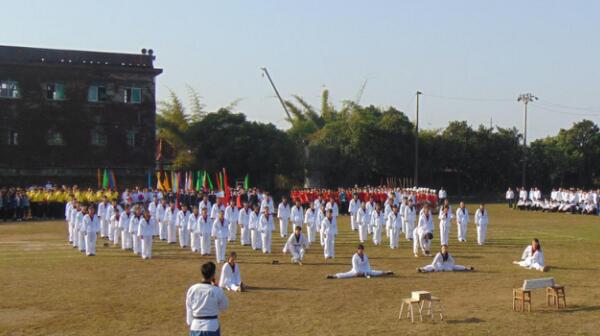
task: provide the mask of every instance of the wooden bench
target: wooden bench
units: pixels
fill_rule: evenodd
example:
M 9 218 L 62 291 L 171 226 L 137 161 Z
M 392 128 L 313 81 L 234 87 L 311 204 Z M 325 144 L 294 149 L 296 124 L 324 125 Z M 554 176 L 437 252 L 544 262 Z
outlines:
M 516 310 L 524 311 L 526 305 L 529 312 L 531 311 L 531 291 L 534 289 L 546 288 L 546 297 L 548 306 L 552 303 L 556 308 L 560 308 L 560 301 L 561 299 L 564 307 L 566 307 L 566 301 L 564 289 L 564 286 L 560 286 L 556 284 L 554 278 L 543 278 L 539 279 L 535 279 L 525 280 L 522 287 L 513 289 L 513 311 L 518 311 Z

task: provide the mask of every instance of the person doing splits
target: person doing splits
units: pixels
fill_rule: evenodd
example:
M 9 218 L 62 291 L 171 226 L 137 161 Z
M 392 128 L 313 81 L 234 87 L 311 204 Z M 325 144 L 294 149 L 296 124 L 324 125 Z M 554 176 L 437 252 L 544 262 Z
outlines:
M 393 275 L 394 273 L 390 271 L 385 271 L 373 270 L 370 265 L 369 260 L 367 256 L 364 252 L 364 247 L 361 243 L 357 247 L 357 252 L 353 255 L 352 260 L 352 268 L 350 271 L 342 273 L 338 273 L 334 275 L 328 275 L 326 279 L 338 279 L 360 277 L 364 277 L 368 278 L 372 277 L 388 275 Z
M 420 268 L 416 268 L 418 272 L 435 272 L 458 271 L 471 271 L 475 269 L 470 266 L 466 266 L 456 265 L 452 256 L 448 251 L 448 245 L 441 245 L 441 251 L 437 253 L 433 260 L 432 264 Z

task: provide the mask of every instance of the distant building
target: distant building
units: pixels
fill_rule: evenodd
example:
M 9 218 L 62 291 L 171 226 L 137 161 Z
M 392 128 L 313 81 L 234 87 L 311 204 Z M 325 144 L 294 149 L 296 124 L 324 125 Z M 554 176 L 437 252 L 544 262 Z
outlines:
M 0 185 L 19 185 L 40 184 L 48 182 L 96 186 L 98 168 L 114 169 L 118 185 L 125 183 L 145 184 L 147 171 L 154 168 L 155 160 L 155 131 L 156 99 L 155 77 L 163 71 L 154 67 L 152 51 L 143 50 L 140 54 L 129 54 L 0 46 Z

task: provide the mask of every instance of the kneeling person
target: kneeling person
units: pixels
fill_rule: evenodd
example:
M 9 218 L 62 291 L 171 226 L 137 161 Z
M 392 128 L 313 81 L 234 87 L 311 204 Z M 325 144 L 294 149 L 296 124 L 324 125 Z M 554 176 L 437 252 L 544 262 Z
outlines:
M 393 275 L 393 272 L 387 271 L 372 270 L 367 256 L 364 252 L 364 247 L 361 243 L 357 248 L 357 252 L 353 255 L 352 260 L 352 269 L 348 272 L 342 273 L 338 273 L 334 275 L 328 275 L 326 279 L 338 279 L 358 277 L 366 277 L 368 278 L 378 276 L 389 275 Z
M 219 287 L 229 290 L 233 291 L 237 291 L 241 292 L 245 289 L 241 280 L 241 275 L 239 265 L 235 263 L 237 256 L 237 252 L 231 252 L 226 263 L 223 265 L 220 276 Z
M 285 254 L 289 251 L 292 256 L 292 262 L 301 265 L 305 254 L 305 251 L 308 246 L 308 241 L 302 233 L 301 226 L 296 226 L 294 233 L 288 239 L 283 249 L 283 253 Z

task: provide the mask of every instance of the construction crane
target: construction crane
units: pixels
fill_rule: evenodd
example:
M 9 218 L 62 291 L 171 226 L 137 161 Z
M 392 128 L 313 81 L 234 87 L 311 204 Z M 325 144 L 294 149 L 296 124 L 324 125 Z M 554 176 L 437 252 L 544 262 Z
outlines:
M 266 76 L 270 83 L 275 93 L 285 112 L 287 116 L 288 120 L 292 120 L 291 116 L 288 110 L 273 81 L 266 67 L 262 67 L 260 68 Z
M 368 82 L 368 78 L 364 80 L 356 96 L 354 103 L 357 105 L 359 105 L 363 94 L 365 89 Z

